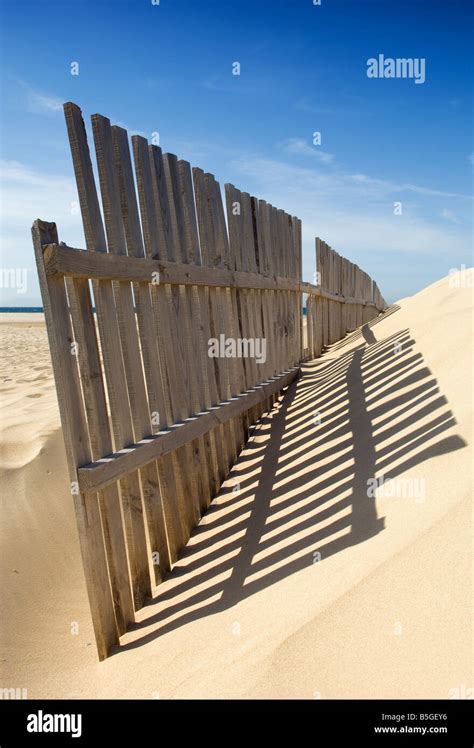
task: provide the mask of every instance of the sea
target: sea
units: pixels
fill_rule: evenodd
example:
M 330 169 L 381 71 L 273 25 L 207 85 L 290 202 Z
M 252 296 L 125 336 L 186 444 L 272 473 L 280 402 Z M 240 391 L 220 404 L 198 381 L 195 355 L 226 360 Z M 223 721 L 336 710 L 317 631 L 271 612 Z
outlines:
M 43 313 L 43 307 L 0 307 L 0 313 Z
M 43 313 L 43 307 L 0 307 L 0 313 Z M 306 316 L 307 311 L 306 307 L 303 307 L 303 315 Z

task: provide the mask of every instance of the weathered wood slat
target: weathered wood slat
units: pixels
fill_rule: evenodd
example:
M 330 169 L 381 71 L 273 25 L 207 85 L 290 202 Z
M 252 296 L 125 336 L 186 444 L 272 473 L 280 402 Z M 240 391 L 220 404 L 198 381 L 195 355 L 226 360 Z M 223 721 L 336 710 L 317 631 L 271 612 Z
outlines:
M 81 381 L 88 424 L 92 453 L 96 457 L 105 454 L 113 449 L 99 354 L 97 336 L 90 290 L 88 281 L 68 278 L 66 282 L 71 318 L 78 349 Z M 134 607 L 132 598 L 127 554 L 121 510 L 121 499 L 117 485 L 112 485 L 98 495 L 101 512 L 115 612 L 119 634 L 125 633 L 128 624 L 134 621 Z
M 104 365 L 114 438 L 115 448 L 119 449 L 134 442 L 133 424 L 130 410 L 124 359 L 121 345 L 120 324 L 115 304 L 114 292 L 111 281 L 98 281 L 93 287 Z M 72 104 L 66 104 L 65 109 L 74 167 L 80 200 L 87 248 L 89 252 L 107 252 L 107 243 L 100 213 L 84 123 L 79 108 Z M 151 589 L 145 541 L 141 492 L 138 473 L 123 476 L 121 483 L 121 494 L 124 507 L 128 551 L 135 605 L 140 608 Z M 117 238 L 112 232 L 109 238 L 113 246 Z
M 92 449 L 102 454 L 111 448 L 112 444 L 103 384 L 100 375 L 101 370 L 95 326 L 92 311 L 92 302 L 88 283 L 75 280 L 68 285 L 70 308 L 75 332 L 78 337 L 84 392 L 89 420 L 89 427 Z M 99 494 L 114 605 L 119 633 L 123 633 L 129 622 L 134 620 L 134 614 L 125 541 L 120 508 L 120 498 L 117 486 L 108 488 L 107 494 Z M 80 156 L 88 146 L 80 109 L 69 102 L 64 108 L 77 184 L 87 246 L 92 251 L 105 249 L 105 237 L 95 189 L 95 183 L 90 159 Z M 93 289 L 97 297 L 98 284 L 93 284 Z M 108 362 L 107 349 L 103 350 L 104 357 Z M 113 401 L 115 390 L 109 396 L 109 400 Z
M 133 136 L 132 139 L 145 247 L 147 258 L 154 260 L 160 258 L 170 256 L 174 251 L 170 208 L 161 150 L 156 146 L 148 146 L 146 139 L 140 136 Z M 176 314 L 172 306 L 172 299 L 168 288 L 159 283 L 152 283 L 151 292 L 155 326 L 160 355 L 166 374 L 168 398 L 165 417 L 168 425 L 180 419 L 179 413 L 183 404 L 178 399 L 174 384 L 178 379 L 179 365 L 178 354 L 173 343 L 173 331 L 176 325 Z M 173 524 L 172 538 L 168 532 L 173 562 L 177 559 L 177 554 L 187 541 L 189 534 L 190 517 L 194 506 L 187 498 L 190 492 L 189 488 L 187 468 L 191 461 L 189 454 L 189 444 L 163 460 L 163 479 L 167 484 L 166 492 L 170 493 L 174 485 L 177 517 Z
M 142 396 L 146 405 L 145 412 L 141 406 L 134 415 L 137 420 L 136 430 L 144 436 L 150 434 L 154 429 L 152 422 L 157 413 L 158 421 L 165 411 L 164 385 L 153 326 L 153 313 L 148 283 L 135 283 L 133 287 L 133 296 L 136 306 L 141 352 L 142 352 L 147 394 L 142 389 Z M 114 206 L 115 221 L 119 221 L 119 210 L 121 209 L 123 225 L 127 248 L 138 257 L 144 257 L 144 251 L 127 134 L 123 128 L 113 127 L 110 134 L 106 127 L 106 137 L 112 137 L 114 153 L 114 162 L 118 183 L 118 193 L 121 203 Z M 162 491 L 159 475 L 159 465 L 155 463 L 148 466 L 141 474 L 141 479 L 154 576 L 155 583 L 161 581 L 163 574 L 170 570 L 172 561 L 168 544 L 165 522 Z M 169 506 L 170 496 L 166 495 L 165 503 Z
M 224 184 L 228 231 L 229 251 L 230 255 L 229 268 L 237 270 L 236 275 L 244 271 L 246 259 L 243 244 L 243 223 L 241 219 L 242 205 L 240 192 L 232 184 Z M 248 311 L 243 290 L 236 287 L 232 295 L 232 315 L 234 328 L 241 340 L 248 336 Z M 239 373 L 239 379 L 246 389 L 251 386 L 250 368 L 248 360 L 243 360 Z M 253 413 L 249 412 L 244 415 L 243 426 L 246 438 L 249 432 L 249 427 L 253 422 Z
M 150 346 L 150 361 L 148 369 L 146 362 L 146 347 L 144 347 L 145 370 L 148 371 L 148 391 L 151 407 L 158 416 L 157 430 L 165 428 L 172 422 L 171 403 L 169 393 L 168 373 L 159 310 L 159 302 L 156 289 L 158 277 L 152 274 L 147 280 L 152 279 L 150 290 L 151 304 L 151 318 L 149 305 L 142 315 L 151 328 L 147 335 L 156 342 L 156 354 Z M 152 171 L 150 162 L 152 158 L 145 139 L 140 138 L 134 142 L 134 154 L 141 209 L 141 219 L 144 243 L 148 254 L 155 250 L 157 236 L 164 241 L 168 235 L 169 221 L 161 208 L 157 216 L 158 195 L 155 190 L 156 169 Z M 170 562 L 174 563 L 178 557 L 178 553 L 184 542 L 178 505 L 182 502 L 182 483 L 176 469 L 177 456 L 169 454 L 157 463 L 165 520 Z M 135 246 L 135 239 L 131 237 L 128 251 L 137 253 Z M 136 233 L 140 233 L 140 220 L 137 206 Z M 133 189 L 132 201 L 136 206 L 136 196 Z M 154 534 L 150 529 L 150 540 Z M 140 305 L 137 313 L 140 319 Z M 147 257 L 144 262 L 150 262 Z
M 248 256 L 248 265 L 253 273 L 258 272 L 259 264 L 259 252 L 258 245 L 259 233 L 257 223 L 258 217 L 256 213 L 255 203 L 247 193 L 242 193 L 243 206 L 245 249 Z M 248 293 L 251 303 L 250 309 L 251 333 L 255 340 L 259 340 L 261 346 L 263 346 L 264 337 L 262 313 L 262 292 L 258 289 L 251 289 Z M 256 357 L 254 360 L 255 376 L 255 382 L 264 378 L 264 365 Z M 255 409 L 254 416 L 256 422 L 261 417 L 263 412 L 268 408 L 268 402 L 260 402 Z
M 201 412 L 211 405 L 210 385 L 208 379 L 210 369 L 207 353 L 207 339 L 204 332 L 208 325 L 208 313 L 209 305 L 203 287 L 193 286 L 188 297 L 190 308 L 190 316 L 193 322 L 193 328 L 191 338 L 192 352 L 194 360 L 197 364 L 195 384 L 194 408 L 195 412 Z M 190 164 L 185 161 L 178 161 L 178 168 L 179 189 L 183 206 L 184 224 L 185 257 L 189 264 L 201 266 L 201 251 L 198 232 L 198 225 L 193 188 L 193 179 Z M 210 502 L 217 492 L 220 484 L 219 479 L 218 454 L 219 447 L 216 441 L 215 431 L 210 431 L 201 438 L 200 444 L 206 464 L 205 485 L 201 495 L 201 513 L 206 510 Z
M 275 315 L 276 303 L 275 298 L 276 294 L 272 291 L 264 295 L 264 312 L 265 334 L 267 341 L 267 348 L 268 364 L 265 372 L 265 376 L 271 376 L 277 373 L 278 366 L 276 342 L 275 338 L 276 322 Z M 259 243 L 263 244 L 262 254 L 265 259 L 265 268 L 269 275 L 273 275 L 275 267 L 273 260 L 271 228 L 270 220 L 271 206 L 261 199 L 258 203 L 258 221 Z
M 176 218 L 181 224 L 179 235 L 181 258 L 188 264 L 198 264 L 200 260 L 200 251 L 196 215 L 192 185 L 191 167 L 187 162 L 168 159 L 169 175 L 173 188 Z M 204 389 L 202 377 L 199 372 L 203 370 L 202 361 L 204 350 L 200 336 L 200 328 L 202 313 L 196 287 L 185 286 L 182 292 L 187 303 L 184 316 L 184 325 L 186 336 L 187 361 L 190 373 L 190 389 L 188 393 L 188 409 L 191 414 L 199 413 L 205 406 Z M 210 442 L 201 435 L 194 444 L 194 450 L 197 490 L 197 514 L 199 519 L 211 500 L 211 490 L 213 469 Z
M 84 460 L 90 460 L 92 456 L 76 358 L 70 353 L 74 339 L 71 327 L 64 280 L 60 277 L 47 278 L 43 264 L 43 246 L 47 243 L 58 242 L 56 225 L 38 220 L 33 225 L 32 232 L 47 329 L 66 450 L 66 454 L 73 497 L 86 585 L 99 658 L 104 659 L 113 645 L 119 642 L 112 591 L 109 582 L 107 559 L 98 500 L 95 493 L 79 491 L 77 468 Z
M 212 233 L 212 247 L 205 252 L 215 266 L 217 262 L 227 269 L 232 269 L 235 265 L 228 237 L 220 186 L 212 174 L 205 173 L 204 182 L 209 209 L 210 229 Z M 222 287 L 216 293 L 210 292 L 210 297 L 216 296 L 217 304 L 211 305 L 212 314 L 220 313 L 224 327 L 231 338 L 236 339 L 240 336 L 240 329 L 238 323 L 237 302 L 235 290 Z M 247 433 L 243 418 L 239 417 L 224 426 L 224 437 L 226 441 L 226 464 L 230 470 L 247 438 Z M 225 366 L 219 366 L 219 371 L 226 368 L 225 385 L 226 398 L 236 395 L 245 389 L 243 360 L 235 357 L 223 362 Z
M 167 291 L 170 304 L 168 321 L 177 366 L 176 371 L 176 378 L 169 382 L 175 409 L 175 420 L 181 420 L 195 413 L 193 400 L 196 396 L 196 373 L 193 359 L 191 355 L 191 324 L 189 303 L 191 288 L 173 285 Z M 177 159 L 174 154 L 163 154 L 163 168 L 166 180 L 161 186 L 161 200 L 167 204 L 167 211 L 171 219 L 171 244 L 167 246 L 168 259 L 175 261 L 186 260 L 186 241 L 183 208 L 180 192 Z M 202 441 L 197 440 L 185 446 L 182 454 L 186 456 L 187 466 L 182 478 L 184 484 L 186 512 L 183 516 L 186 543 L 201 515 L 201 506 L 205 489 L 205 481 L 201 472 L 204 465 L 204 447 Z M 161 150 L 156 146 L 153 151 L 159 156 Z
M 202 264 L 215 268 L 218 264 L 225 269 L 230 266 L 230 256 L 226 241 L 221 232 L 221 227 L 216 206 L 218 199 L 214 177 L 198 169 L 193 169 L 193 177 L 195 190 L 197 213 L 201 243 Z M 207 346 L 211 339 L 220 340 L 221 334 L 226 338 L 231 332 L 228 300 L 224 291 L 220 288 L 209 288 L 207 312 L 209 316 L 208 328 L 209 336 L 206 342 L 206 355 L 210 358 Z M 232 376 L 226 359 L 214 358 L 210 360 L 211 366 L 208 370 L 213 381 L 212 388 L 217 401 L 228 399 L 232 394 Z M 225 479 L 236 457 L 236 445 L 230 422 L 219 427 L 218 432 L 221 445 L 221 455 L 218 463 L 220 484 Z

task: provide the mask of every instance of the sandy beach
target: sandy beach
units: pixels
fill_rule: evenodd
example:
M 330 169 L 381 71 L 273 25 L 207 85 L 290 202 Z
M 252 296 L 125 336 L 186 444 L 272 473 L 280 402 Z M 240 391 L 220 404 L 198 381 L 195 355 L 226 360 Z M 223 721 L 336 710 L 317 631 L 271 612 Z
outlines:
M 451 288 L 446 277 L 414 296 L 398 301 L 388 312 L 304 366 L 302 377 L 292 385 L 278 408 L 264 418 L 174 570 L 110 658 L 98 663 L 84 582 L 44 320 L 41 314 L 0 314 L 0 379 L 2 410 L 0 442 L 2 619 L 1 636 L 1 687 L 27 688 L 28 698 L 456 698 L 472 686 L 472 288 Z M 373 498 L 367 497 L 368 480 L 378 479 Z

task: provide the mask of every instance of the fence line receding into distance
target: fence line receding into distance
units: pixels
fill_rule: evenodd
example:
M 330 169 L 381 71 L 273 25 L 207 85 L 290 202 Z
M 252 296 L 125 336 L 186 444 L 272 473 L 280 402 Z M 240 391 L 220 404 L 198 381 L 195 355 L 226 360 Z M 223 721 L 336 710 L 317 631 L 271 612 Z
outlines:
M 86 581 L 99 658 L 104 659 L 172 566 L 242 450 L 251 428 L 299 373 L 300 363 L 383 310 L 385 303 L 369 277 L 317 239 L 321 286 L 301 282 L 301 220 L 230 185 L 225 185 L 226 218 L 220 187 L 214 177 L 135 135 L 130 150 L 127 132 L 99 114 L 91 117 L 102 205 L 101 209 L 81 110 L 68 102 L 65 113 L 85 233 L 86 250 L 60 245 L 55 224 L 37 220 L 33 226 L 33 237 Z M 307 294 L 307 347 L 304 343 L 302 302 Z M 225 347 L 224 355 L 209 356 L 211 339 Z M 241 341 L 247 352 L 236 356 L 231 341 Z M 262 344 L 260 358 L 250 351 L 257 340 Z

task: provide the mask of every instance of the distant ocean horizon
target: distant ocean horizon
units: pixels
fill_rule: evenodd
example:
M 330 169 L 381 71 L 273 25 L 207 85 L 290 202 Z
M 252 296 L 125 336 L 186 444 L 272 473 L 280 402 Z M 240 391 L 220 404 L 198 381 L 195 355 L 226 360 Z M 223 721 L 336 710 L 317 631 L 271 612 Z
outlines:
M 0 313 L 43 313 L 44 311 L 43 307 L 0 307 Z
M 44 311 L 43 307 L 0 307 L 0 313 L 43 313 Z M 305 316 L 307 312 L 306 307 L 303 307 L 303 315 Z M 95 313 L 95 307 L 94 310 Z

